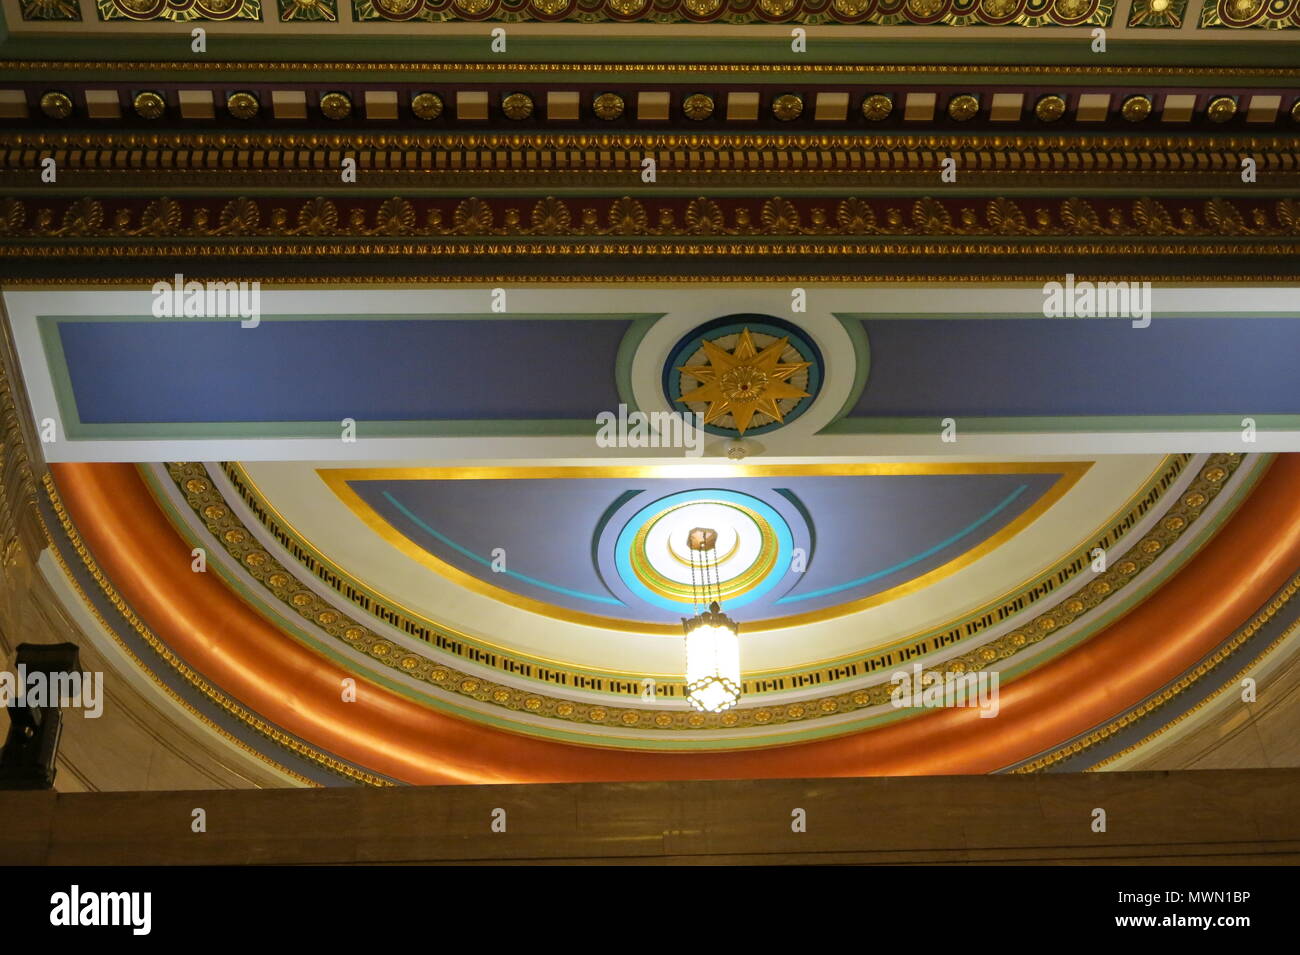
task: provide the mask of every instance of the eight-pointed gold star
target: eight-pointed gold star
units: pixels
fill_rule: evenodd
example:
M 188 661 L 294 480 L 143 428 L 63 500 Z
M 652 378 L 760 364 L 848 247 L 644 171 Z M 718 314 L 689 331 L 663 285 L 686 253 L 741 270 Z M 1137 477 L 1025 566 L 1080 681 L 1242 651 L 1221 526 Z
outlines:
M 708 402 L 704 423 L 708 424 L 729 413 L 733 415 L 736 429 L 742 436 L 756 413 L 763 413 L 778 421 L 783 421 L 783 413 L 778 404 L 781 399 L 807 397 L 808 393 L 788 383 L 787 379 L 796 372 L 809 367 L 811 362 L 780 363 L 780 357 L 789 342 L 787 336 L 758 352 L 749 330 L 745 327 L 733 352 L 728 352 L 713 342 L 702 340 L 701 345 L 709 361 L 708 365 L 684 366 L 677 369 L 701 382 L 701 386 L 677 399 L 685 403 Z

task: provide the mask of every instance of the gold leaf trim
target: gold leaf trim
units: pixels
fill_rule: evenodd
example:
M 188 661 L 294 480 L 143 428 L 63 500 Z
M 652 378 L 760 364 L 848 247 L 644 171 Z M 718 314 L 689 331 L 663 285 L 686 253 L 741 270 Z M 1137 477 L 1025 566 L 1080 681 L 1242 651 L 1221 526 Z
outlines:
M 1246 257 L 1300 255 L 1300 243 L 1220 243 L 1203 245 L 1128 243 L 1041 243 L 1026 245 L 980 243 L 926 244 L 888 243 L 791 243 L 774 241 L 767 243 L 679 243 L 659 245 L 496 242 L 486 243 L 411 243 L 384 245 L 305 242 L 288 245 L 233 244 L 108 245 L 87 243 L 34 246 L 0 245 L 0 259 L 155 258 L 161 256 L 193 258 L 232 258 L 295 257 L 307 254 L 352 259 L 391 258 L 537 257 L 568 256 L 578 258 L 631 256 L 656 259 L 697 256 L 738 257 L 792 256 L 850 258 L 872 257 L 917 258 L 991 256 L 1013 252 L 1027 256 L 1242 256 Z
M 381 787 L 392 786 L 392 782 L 344 763 L 285 733 L 223 693 L 180 659 L 132 610 L 99 567 L 73 525 L 50 475 L 46 474 L 43 482 L 51 505 L 67 540 L 104 595 L 132 628 L 159 656 L 200 693 L 222 709 L 272 742 L 335 773 L 364 784 Z M 50 547 L 65 573 L 92 612 L 123 649 L 148 673 L 148 668 L 123 644 L 84 593 L 64 562 L 57 546 Z M 154 674 L 153 679 L 171 696 L 203 721 L 242 746 L 288 774 L 312 785 L 318 785 L 278 764 L 235 739 L 199 713 L 167 687 Z
M 1297 576 L 1259 613 L 1231 639 L 1218 647 L 1212 656 L 1162 692 L 1099 729 L 1050 754 L 1015 769 L 1015 773 L 1036 773 L 1087 750 L 1169 703 L 1172 699 L 1221 665 L 1248 640 L 1279 613 L 1300 589 L 1300 576 Z M 1299 620 L 1275 640 L 1246 668 L 1199 703 L 1136 743 L 1090 767 L 1087 771 L 1096 771 L 1152 740 L 1202 708 L 1244 676 L 1261 658 L 1277 646 L 1300 625 Z
M 296 75 L 329 72 L 353 75 L 419 73 L 423 79 L 439 73 L 478 73 L 518 77 L 533 73 L 589 74 L 647 73 L 659 78 L 677 73 L 689 78 L 708 73 L 760 74 L 927 75 L 970 75 L 1007 76 L 1007 65 L 935 64 L 636 63 L 497 62 L 339 61 L 120 61 L 0 60 L 0 70 L 34 74 L 42 72 L 70 72 L 80 77 L 92 72 L 138 74 L 146 78 L 151 74 L 244 72 L 264 76 L 276 73 Z M 1078 64 L 1062 65 L 1016 65 L 1010 73 L 1059 78 L 1065 70 L 1072 76 L 1191 77 L 1218 79 L 1245 77 L 1267 80 L 1270 86 L 1300 79 L 1300 69 L 1264 67 L 1111 66 Z
M 746 707 L 719 714 L 669 712 L 670 724 L 661 720 L 666 711 L 592 704 L 527 691 L 469 674 L 400 647 L 324 601 L 267 551 L 240 521 L 200 463 L 172 463 L 166 469 L 188 504 L 224 549 L 292 611 L 379 663 L 452 693 L 513 710 L 577 723 L 613 723 L 646 731 L 714 730 L 807 721 L 887 703 L 893 688 L 886 683 L 800 703 Z M 1175 505 L 1108 570 L 1077 594 L 1062 601 L 1015 630 L 930 670 L 937 673 L 978 671 L 1017 654 L 1099 606 L 1124 589 L 1188 530 L 1240 465 L 1242 455 L 1212 455 Z M 270 533 L 300 559 L 311 555 L 295 534 L 272 518 L 272 511 L 241 477 L 238 466 L 229 462 L 223 469 L 245 502 Z M 1143 496 L 1143 501 L 1158 501 L 1191 456 L 1178 456 Z M 351 602 L 360 591 L 336 568 L 320 566 L 318 577 Z M 1042 591 L 1045 596 L 1088 566 L 1090 549 L 1097 543 L 1091 540 L 1074 559 L 1075 571 Z M 427 621 L 413 620 L 386 606 L 392 624 L 408 632 L 419 632 Z M 612 690 L 627 695 L 640 694 L 640 681 L 630 680 Z M 681 685 L 667 682 L 658 685 L 662 696 L 682 697 Z M 763 692 L 763 680 L 746 680 L 746 693 Z M 1022 598 L 1013 596 L 982 609 L 987 612 Z M 1112 532 L 1131 523 L 1131 518 L 1108 523 Z M 834 665 L 826 670 L 829 679 L 844 678 Z M 556 682 L 544 673 L 535 678 Z M 1046 576 L 1060 575 L 1060 565 Z M 454 646 L 440 644 L 440 649 L 454 651 Z
M 877 0 L 837 0 L 833 3 L 815 0 L 758 0 L 757 4 L 736 0 L 661 0 L 652 7 L 645 3 L 629 7 L 627 0 L 606 0 L 602 3 L 569 4 L 566 0 L 531 0 L 529 4 L 495 7 L 486 0 L 353 0 L 353 20 L 360 23 L 389 22 L 576 22 L 703 23 L 754 24 L 795 23 L 835 27 L 839 25 L 925 27 L 986 25 L 1032 28 L 1093 25 L 1110 26 L 1116 0 L 1038 0 L 996 15 L 984 4 L 967 4 L 959 8 L 948 0 L 908 0 L 904 3 L 882 3 Z

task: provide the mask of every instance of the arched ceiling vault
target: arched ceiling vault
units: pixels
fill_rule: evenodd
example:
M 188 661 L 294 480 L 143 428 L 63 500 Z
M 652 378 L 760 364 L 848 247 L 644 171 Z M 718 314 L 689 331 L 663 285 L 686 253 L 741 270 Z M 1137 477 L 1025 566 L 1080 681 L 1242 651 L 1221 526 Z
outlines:
M 1284 671 L 1300 618 L 1300 392 L 1296 388 L 1300 74 L 1290 54 L 1300 6 L 1278 0 L 170 0 L 0 0 L 0 273 L 3 277 L 3 561 L 22 551 L 90 641 L 157 698 L 158 710 L 265 764 L 257 774 L 317 785 L 1088 770 L 1141 763 L 1153 738 L 1171 753 L 1246 674 Z M 741 622 L 743 696 L 733 710 L 702 714 L 684 701 L 681 618 L 687 614 L 684 528 L 705 522 L 720 529 L 724 606 Z M 998 681 L 997 709 L 895 706 L 892 675 L 915 670 Z M 249 315 L 207 305 L 225 289 L 251 296 Z
M 118 599 L 130 606 L 140 625 L 217 688 L 303 744 L 359 774 L 410 782 L 520 781 L 589 778 L 674 778 L 679 776 L 822 775 L 911 772 L 989 772 L 1025 763 L 1127 712 L 1188 673 L 1250 625 L 1250 618 L 1288 585 L 1300 554 L 1300 519 L 1293 490 L 1299 464 L 1288 455 L 1267 462 L 1198 460 L 1199 477 L 1223 482 L 1226 496 L 1238 480 L 1253 485 L 1207 541 L 1203 535 L 1174 575 L 1134 607 L 1107 622 L 1076 645 L 1005 681 L 997 719 L 982 719 L 976 709 L 951 710 L 891 720 L 873 728 L 780 747 L 721 751 L 716 737 L 708 753 L 653 752 L 654 712 L 573 696 L 569 706 L 585 718 L 562 717 L 563 694 L 544 694 L 526 681 L 460 676 L 481 685 L 467 691 L 440 674 L 426 677 L 426 700 L 374 665 L 384 658 L 415 655 L 396 641 L 358 641 L 369 650 L 369 668 L 359 662 L 363 654 L 308 647 L 276 619 L 222 572 L 195 574 L 190 569 L 190 547 L 135 467 L 122 465 L 55 465 L 51 495 Z M 760 704 L 753 712 L 794 724 L 809 708 L 829 714 L 828 701 L 853 703 L 853 694 L 828 694 L 823 686 L 816 695 L 785 695 L 796 702 Z M 618 720 L 613 738 L 594 732 L 581 746 L 537 729 L 546 720 L 565 727 L 603 729 L 611 716 Z M 994 654 L 1012 657 L 1015 642 L 1041 641 L 1047 615 L 1025 619 Z M 359 676 L 363 687 L 355 703 L 342 702 L 338 690 L 347 675 Z M 1095 594 L 1117 578 L 1091 576 L 1084 592 Z M 498 714 L 490 711 L 497 689 L 510 695 Z M 679 723 L 659 735 L 691 732 Z M 305 608 L 323 620 L 320 602 Z M 634 727 L 642 730 L 642 740 L 628 739 Z M 1119 575 L 1137 573 L 1120 561 Z

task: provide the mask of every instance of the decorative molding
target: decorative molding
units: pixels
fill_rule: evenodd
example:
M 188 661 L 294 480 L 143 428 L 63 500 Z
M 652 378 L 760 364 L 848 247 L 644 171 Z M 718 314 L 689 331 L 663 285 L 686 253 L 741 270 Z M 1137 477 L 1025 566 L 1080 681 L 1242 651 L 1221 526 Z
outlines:
M 703 247 L 715 254 L 827 253 L 848 255 L 866 247 L 878 254 L 986 254 L 1027 238 L 1058 240 L 1018 246 L 1024 252 L 1108 254 L 1125 249 L 1157 249 L 1163 254 L 1257 254 L 1295 250 L 1297 243 L 1265 244 L 1259 240 L 1300 237 L 1300 201 L 1293 199 L 988 199 L 772 198 L 768 199 L 638 198 L 606 198 L 337 200 L 325 198 L 109 199 L 0 200 L 0 258 L 22 258 L 80 254 L 92 247 L 113 255 L 197 254 L 180 239 L 224 240 L 202 246 L 205 255 L 239 256 L 287 253 L 299 243 L 333 255 L 481 254 L 623 254 L 636 247 L 639 254 L 683 254 Z M 849 244 L 842 241 L 868 237 L 906 239 L 906 243 Z M 690 239 L 683 245 L 644 244 L 644 239 Z M 84 245 L 107 239 L 132 239 L 127 246 Z M 996 243 L 932 242 L 961 238 L 996 239 Z M 423 240 L 503 239 L 489 244 Z M 1191 238 L 1237 241 L 1212 245 L 1182 241 Z M 570 238 L 585 240 L 580 243 L 537 243 Z M 267 240 L 291 240 L 285 245 L 266 245 Z
M 213 75 L 240 73 L 265 77 L 280 75 L 299 77 L 330 72 L 355 77 L 413 74 L 423 79 L 450 74 L 483 74 L 485 78 L 509 75 L 522 83 L 526 77 L 562 73 L 575 78 L 591 76 L 586 82 L 626 74 L 641 74 L 658 82 L 698 81 L 699 77 L 716 74 L 744 77 L 776 75 L 808 76 L 978 76 L 1006 83 L 1008 75 L 1039 76 L 1057 80 L 1064 70 L 1073 76 L 1100 77 L 1132 83 L 1177 78 L 1223 81 L 1258 80 L 1271 85 L 1293 85 L 1300 76 L 1300 68 L 1171 66 L 920 64 L 858 63 L 845 64 L 825 63 L 794 64 L 778 63 L 529 62 L 295 61 L 216 60 L 154 61 L 130 60 L 117 61 L 35 60 L 0 60 L 0 72 L 38 78 L 41 74 L 65 74 L 79 78 L 101 72 L 107 80 L 126 72 L 144 78 L 190 74 Z
M 815 275 L 774 272 L 758 274 L 741 273 L 712 275 L 699 273 L 591 275 L 587 270 L 568 274 L 559 273 L 415 274 L 394 275 L 378 274 L 331 275 L 326 285 L 314 276 L 298 276 L 277 272 L 273 281 L 254 273 L 202 274 L 211 279 L 225 281 L 259 281 L 278 290 L 304 288 L 313 290 L 381 287 L 385 288 L 463 286 L 492 287 L 508 281 L 526 285 L 581 285 L 585 287 L 617 287 L 630 284 L 674 286 L 707 284 L 738 285 L 796 285 L 800 284 L 909 285 L 932 287 L 938 285 L 1033 285 L 1040 288 L 1045 274 L 953 273 L 835 274 Z M 1239 272 L 1153 275 L 1134 272 L 1076 273 L 1076 281 L 1151 281 L 1154 287 L 1200 285 L 1261 287 L 1268 286 L 1294 287 L 1300 282 L 1295 275 L 1253 275 Z M 70 277 L 25 277 L 5 282 L 9 290 L 116 288 L 148 289 L 158 281 L 157 276 L 95 276 L 80 274 Z
M 0 324 L 0 579 L 11 584 L 10 575 L 18 563 L 34 565 L 45 543 L 45 534 L 38 510 L 37 484 L 43 464 L 36 437 L 28 423 L 32 420 L 18 374 L 18 364 L 5 318 Z
M 320 21 L 337 22 L 338 18 L 336 0 L 277 0 L 278 14 L 280 22 L 295 22 Z
M 85 608 L 131 662 L 146 674 L 155 687 L 202 724 L 242 751 L 269 765 L 279 772 L 308 787 L 319 787 L 321 784 L 272 759 L 269 755 L 250 745 L 204 714 L 168 685 L 141 660 L 123 640 L 89 597 L 72 571 L 59 548 L 50 537 L 50 551 L 63 574 Z
M 502 186 L 540 200 L 556 187 L 593 190 L 626 189 L 652 194 L 667 187 L 698 189 L 701 197 L 715 190 L 744 187 L 761 196 L 809 187 L 867 191 L 882 187 L 917 194 L 927 180 L 936 183 L 946 157 L 957 157 L 964 181 L 982 190 L 1050 190 L 1061 198 L 1086 190 L 1149 189 L 1199 191 L 1203 197 L 1256 189 L 1240 184 L 1242 159 L 1252 159 L 1260 177 L 1277 189 L 1300 183 L 1300 136 L 1118 136 L 777 134 L 681 135 L 629 132 L 605 135 L 545 133 L 419 136 L 400 134 L 116 134 L 35 132 L 0 134 L 0 183 L 12 190 L 33 190 L 41 160 L 53 157 L 66 188 L 148 189 L 159 195 L 173 189 L 205 189 L 232 197 L 249 187 L 337 191 L 339 163 L 351 158 L 373 188 L 407 190 L 413 194 L 454 187 L 462 194 Z M 643 158 L 655 159 L 658 185 L 646 187 L 640 180 Z
M 1300 28 L 1300 7 L 1292 0 L 1204 0 L 1199 24 L 1199 28 L 1227 28 L 1231 29 L 1254 28 L 1273 30 Z
M 489 163 L 464 168 L 492 168 L 493 153 L 504 152 L 511 164 L 535 166 L 542 156 L 528 157 L 527 152 L 565 152 L 593 162 L 592 168 L 607 167 L 617 151 L 663 154 L 685 168 L 685 152 L 698 152 L 717 161 L 727 151 L 771 151 L 783 161 L 828 150 L 875 156 L 874 161 L 848 164 L 855 168 L 939 169 L 941 163 L 934 157 L 919 161 L 931 151 L 1027 157 L 1017 168 L 1051 168 L 1060 153 L 1079 157 L 1059 168 L 1077 169 L 1086 154 L 1099 169 L 1124 169 L 1134 157 L 1166 154 L 1165 169 L 1217 159 L 1215 167 L 1240 155 L 1290 157 L 1284 168 L 1295 169 L 1300 135 L 1287 136 L 1156 134 L 1049 134 L 1015 131 L 995 136 L 969 132 L 799 133 L 733 131 L 722 133 L 683 133 L 622 130 L 604 133 L 545 131 L 414 134 L 350 130 L 342 133 L 265 131 L 207 133 L 172 130 L 160 132 L 0 132 L 1 165 L 23 169 L 23 154 L 50 155 L 66 150 L 66 162 L 97 166 L 102 159 L 123 168 L 128 160 L 136 168 L 165 168 L 164 151 L 177 163 L 182 157 L 196 167 L 276 169 L 275 157 L 316 156 L 319 150 L 341 151 L 340 156 L 389 151 L 398 155 L 476 153 Z M 809 169 L 830 164 L 819 157 L 806 160 Z M 742 165 L 759 166 L 758 158 L 741 155 Z M 719 162 L 711 166 L 701 160 L 699 168 L 732 168 Z M 252 154 L 261 152 L 260 165 L 253 166 Z M 602 165 L 599 155 L 583 151 L 609 152 Z
M 100 21 L 128 20 L 137 21 L 164 21 L 180 23 L 196 21 L 261 20 L 261 0 L 95 0 Z
M 36 486 L 26 447 L 21 421 L 7 375 L 0 369 L 0 441 L 0 571 L 6 571 L 20 561 L 20 552 L 25 552 L 28 559 L 34 562 L 41 549 L 32 530 L 40 525 L 36 509 Z
M 1243 645 L 1278 614 L 1300 590 L 1300 576 L 1297 576 L 1245 626 L 1217 648 L 1209 658 L 1161 692 L 1101 728 L 1050 753 L 1014 769 L 1014 773 L 1035 773 L 1084 752 L 1137 722 L 1157 714 L 1182 692 L 1204 677 L 1217 671 Z M 1137 742 L 1089 767 L 1087 771 L 1097 771 L 1169 730 L 1207 704 L 1227 689 L 1240 687 L 1240 681 L 1250 672 L 1247 666 L 1210 695 Z M 1300 626 L 1296 621 L 1259 653 L 1260 658 L 1275 648 Z
M 795 23 L 823 26 L 841 24 L 880 26 L 1057 26 L 1110 25 L 1115 0 L 353 0 L 353 21 L 409 21 L 594 22 L 701 23 L 718 22 L 730 24 Z
M 1194 706 L 1180 712 L 1172 719 L 1145 735 L 1136 742 L 1090 766 L 1084 771 L 1091 772 L 1103 770 L 1120 759 L 1132 753 L 1173 729 L 1227 692 L 1240 693 L 1242 683 L 1263 659 L 1272 653 L 1300 629 L 1300 620 L 1296 620 L 1231 677 Z M 1300 581 L 1299 577 L 1292 580 L 1277 601 L 1263 612 L 1257 621 L 1266 615 L 1275 615 L 1294 594 Z M 1222 660 L 1227 653 L 1235 652 L 1236 646 L 1231 650 L 1225 647 L 1216 653 L 1208 665 L 1212 666 Z M 1243 635 L 1242 643 L 1253 637 L 1252 633 Z M 1263 619 L 1261 625 L 1269 621 Z
M 545 257 L 604 258 L 630 255 L 668 259 L 703 255 L 725 260 L 737 257 L 837 257 L 855 259 L 865 257 L 921 259 L 1004 255 L 1013 253 L 1030 257 L 1057 256 L 1188 256 L 1223 257 L 1294 256 L 1300 253 L 1300 242 L 1278 243 L 1229 242 L 1192 246 L 1177 242 L 1059 242 L 1010 245 L 1006 243 L 797 243 L 770 241 L 760 242 L 708 242 L 649 245 L 561 242 L 535 243 L 506 242 L 365 244 L 313 241 L 287 245 L 184 243 L 107 245 L 95 242 L 18 247 L 0 244 L 0 260 L 135 258 L 154 259 L 160 257 L 258 259 L 307 255 L 329 258 L 368 259 L 383 257 L 394 259 L 434 257 L 450 260 L 485 257 Z M 638 277 L 628 281 L 646 281 Z
M 1184 21 L 1188 0 L 1133 0 L 1127 24 L 1130 27 L 1143 27 L 1180 28 Z
M 357 768 L 315 748 L 305 741 L 289 734 L 262 719 L 225 694 L 172 652 L 133 611 L 96 563 L 94 557 L 81 539 L 59 496 L 52 477 L 47 474 L 44 479 L 45 490 L 62 534 L 106 598 L 127 623 L 157 654 L 196 690 L 234 718 L 247 725 L 272 742 L 331 771 L 357 782 L 375 786 L 392 786 L 392 781 Z M 76 582 L 54 540 L 53 529 L 46 530 L 59 563 L 70 580 Z M 91 611 L 110 633 L 114 632 L 78 585 L 78 590 Z
M 571 722 L 623 726 L 651 731 L 711 730 L 800 722 L 888 703 L 889 683 L 808 701 L 774 706 L 755 706 L 716 715 L 600 705 L 531 692 L 469 674 L 402 648 L 324 600 L 294 576 L 311 567 L 317 578 L 352 603 L 365 596 L 362 613 L 372 614 L 452 655 L 463 653 L 477 665 L 495 667 L 530 680 L 635 698 L 642 688 L 635 680 L 613 681 L 586 673 L 575 679 L 552 661 L 542 668 L 526 658 L 510 659 L 468 645 L 468 638 L 438 633 L 438 625 L 376 601 L 367 589 L 325 560 L 274 517 L 274 511 L 244 479 L 239 465 L 226 464 L 223 471 L 264 526 L 304 565 L 294 572 L 276 560 L 238 519 L 201 464 L 170 464 L 167 470 L 191 508 L 223 548 L 295 615 L 300 616 L 383 665 L 451 692 L 487 703 Z M 1111 522 L 1101 535 L 1002 601 L 984 606 L 951 626 L 916 637 L 907 648 L 886 655 L 830 661 L 820 670 L 746 680 L 745 693 L 754 694 L 819 686 L 888 669 L 980 633 L 996 620 L 1046 599 L 1090 567 L 1091 548 L 1113 549 L 1173 483 L 1190 457 L 1176 455 L 1140 492 L 1130 512 Z M 1059 602 L 1023 626 L 937 666 L 937 672 L 979 670 L 1019 653 L 1101 605 L 1138 579 L 1142 571 L 1186 533 L 1242 462 L 1241 455 L 1214 455 L 1156 525 L 1085 589 Z M 681 687 L 665 681 L 659 690 L 665 697 L 677 697 Z
M 81 21 L 80 3 L 76 0 L 20 0 L 21 17 L 25 21 Z

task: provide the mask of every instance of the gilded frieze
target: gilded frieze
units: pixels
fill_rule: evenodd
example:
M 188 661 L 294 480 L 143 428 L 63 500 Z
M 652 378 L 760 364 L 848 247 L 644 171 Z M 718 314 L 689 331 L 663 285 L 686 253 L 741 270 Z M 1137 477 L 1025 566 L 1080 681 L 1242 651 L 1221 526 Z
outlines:
M 1133 0 L 1127 23 L 1128 27 L 1181 27 L 1184 21 L 1188 0 Z
M 353 16 L 355 21 L 425 21 L 573 22 L 712 23 L 738 24 L 797 23 L 812 25 L 850 24 L 876 26 L 1020 26 L 1024 27 L 1110 25 L 1115 0 L 353 0 Z
M 81 21 L 81 15 L 79 3 L 74 0 L 20 0 L 20 7 L 23 20 L 28 21 Z
M 1273 30 L 1300 28 L 1300 9 L 1293 0 L 1204 0 L 1199 27 L 1204 28 L 1226 28 L 1231 29 L 1254 28 Z
M 299 199 L 240 197 L 226 200 L 150 199 L 0 200 L 0 241 L 84 238 L 368 239 L 439 238 L 736 238 L 759 239 L 890 237 L 934 239 L 950 237 L 1132 238 L 1274 238 L 1300 236 L 1300 199 L 1008 198 L 814 198 L 718 199 L 638 198 L 434 199 L 338 200 L 319 196 Z
M 261 20 L 261 0 L 96 0 L 96 7 L 101 21 L 125 20 L 144 21 L 160 20 L 181 23 L 194 21 Z
M 283 22 L 338 21 L 336 0 L 277 0 L 279 20 Z

